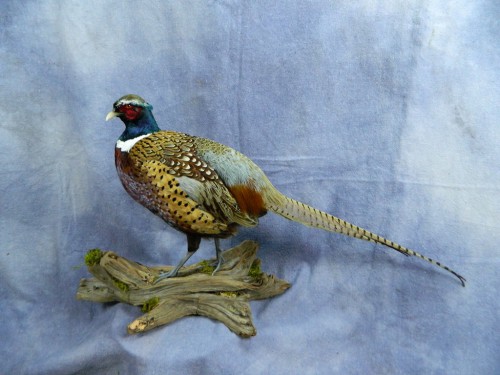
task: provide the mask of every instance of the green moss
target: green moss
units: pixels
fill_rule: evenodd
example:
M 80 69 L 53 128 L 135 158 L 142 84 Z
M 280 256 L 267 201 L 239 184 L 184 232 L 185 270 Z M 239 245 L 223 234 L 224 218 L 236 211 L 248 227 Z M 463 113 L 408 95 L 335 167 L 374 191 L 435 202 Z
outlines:
M 239 294 L 238 292 L 226 291 L 228 292 L 219 292 L 218 294 L 221 296 L 228 298 L 236 298 L 240 295 Z
M 152 310 L 159 304 L 160 299 L 157 297 L 152 297 L 143 304 L 141 310 L 144 313 L 150 312 Z
M 209 261 L 205 260 L 201 261 L 199 264 L 200 268 L 201 266 L 200 272 L 203 273 L 211 275 L 214 272 L 215 268 L 215 267 L 211 265 Z
M 97 265 L 100 261 L 102 257 L 104 254 L 100 249 L 97 248 L 89 250 L 85 256 L 85 264 L 89 267 Z
M 129 290 L 129 285 L 119 280 L 113 278 L 113 282 L 116 287 L 124 292 L 128 292 Z
M 250 268 L 248 274 L 248 276 L 255 278 L 257 278 L 261 277 L 263 273 L 261 270 L 261 264 L 260 259 L 255 259 Z

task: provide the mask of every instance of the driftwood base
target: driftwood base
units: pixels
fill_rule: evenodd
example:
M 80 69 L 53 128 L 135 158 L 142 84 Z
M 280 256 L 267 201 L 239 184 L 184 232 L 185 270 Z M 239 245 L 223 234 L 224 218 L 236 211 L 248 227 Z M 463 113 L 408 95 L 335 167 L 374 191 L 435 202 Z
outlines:
M 252 319 L 249 301 L 268 298 L 282 294 L 291 284 L 260 271 L 260 260 L 256 258 L 258 243 L 251 241 L 245 241 L 235 247 L 223 252 L 224 263 L 218 272 L 212 276 L 214 260 L 204 261 L 181 269 L 177 277 L 163 280 L 154 285 L 155 280 L 161 272 L 169 271 L 173 267 L 148 267 L 124 258 L 111 251 L 105 252 L 95 249 L 88 252 L 85 260 L 89 271 L 95 278 L 82 279 L 76 295 L 78 299 L 104 303 L 117 301 L 141 307 L 144 314 L 128 325 L 128 334 L 141 333 L 189 315 L 205 316 L 222 322 L 233 332 L 242 337 L 250 337 L 256 334 Z

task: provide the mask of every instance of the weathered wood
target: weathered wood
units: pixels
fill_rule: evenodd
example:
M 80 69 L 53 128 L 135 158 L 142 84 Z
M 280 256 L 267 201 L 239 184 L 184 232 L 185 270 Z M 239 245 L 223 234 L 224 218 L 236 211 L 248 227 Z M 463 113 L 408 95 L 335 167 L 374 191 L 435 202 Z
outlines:
M 251 309 L 248 301 L 269 298 L 280 294 L 290 287 L 290 284 L 260 271 L 260 260 L 256 258 L 258 243 L 251 241 L 245 241 L 235 247 L 223 252 L 224 263 L 218 272 L 212 276 L 214 260 L 204 261 L 181 269 L 177 277 L 162 280 L 155 284 L 155 280 L 161 272 L 169 271 L 173 267 L 148 267 L 122 257 L 111 251 L 101 252 L 97 249 L 89 251 L 86 260 L 89 271 L 95 278 L 82 279 L 76 295 L 78 299 L 104 303 L 117 301 L 143 307 L 145 314 L 136 319 L 127 326 L 129 334 L 144 332 L 156 327 L 170 323 L 182 317 L 192 315 L 205 316 L 222 322 L 233 332 L 243 337 L 255 336 L 256 330 L 252 321 Z

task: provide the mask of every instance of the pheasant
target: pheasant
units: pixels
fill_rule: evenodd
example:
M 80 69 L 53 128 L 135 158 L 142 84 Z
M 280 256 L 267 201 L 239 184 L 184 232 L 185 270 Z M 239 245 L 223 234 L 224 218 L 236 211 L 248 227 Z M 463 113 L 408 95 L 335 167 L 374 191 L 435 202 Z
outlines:
M 417 252 L 284 195 L 277 190 L 258 166 L 240 152 L 211 140 L 177 132 L 160 130 L 152 113 L 152 106 L 138 95 L 126 95 L 117 100 L 105 119 L 120 118 L 125 125 L 125 129 L 117 141 L 115 149 L 115 163 L 118 175 L 126 191 L 136 200 L 171 226 L 187 235 L 187 252 L 174 269 L 160 275 L 159 280 L 176 276 L 179 270 L 197 250 L 202 238 L 214 238 L 217 264 L 214 274 L 223 262 L 219 240 L 234 235 L 239 226 L 253 227 L 257 225 L 259 218 L 269 211 L 305 225 L 384 245 L 408 256 L 415 256 L 442 268 L 457 277 L 465 287 L 465 278 L 443 264 Z

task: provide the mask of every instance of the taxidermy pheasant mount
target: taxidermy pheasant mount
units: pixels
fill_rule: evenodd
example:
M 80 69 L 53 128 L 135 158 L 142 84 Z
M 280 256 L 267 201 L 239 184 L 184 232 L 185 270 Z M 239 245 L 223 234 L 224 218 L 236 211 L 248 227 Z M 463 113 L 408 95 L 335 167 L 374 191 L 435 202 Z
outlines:
M 115 151 L 115 163 L 119 177 L 126 191 L 136 200 L 171 226 L 187 235 L 187 252 L 174 269 L 159 276 L 158 280 L 176 276 L 179 270 L 196 251 L 202 238 L 214 238 L 217 260 L 216 273 L 224 262 L 219 241 L 236 233 L 238 226 L 257 226 L 259 217 L 270 211 L 301 224 L 380 244 L 393 249 L 407 256 L 415 256 L 450 272 L 465 286 L 465 278 L 441 263 L 373 233 L 283 195 L 274 187 L 261 169 L 247 157 L 231 148 L 210 140 L 177 132 L 160 130 L 152 113 L 152 106 L 138 95 L 126 95 L 116 101 L 106 120 L 119 117 L 125 125 L 125 129 L 117 141 Z

